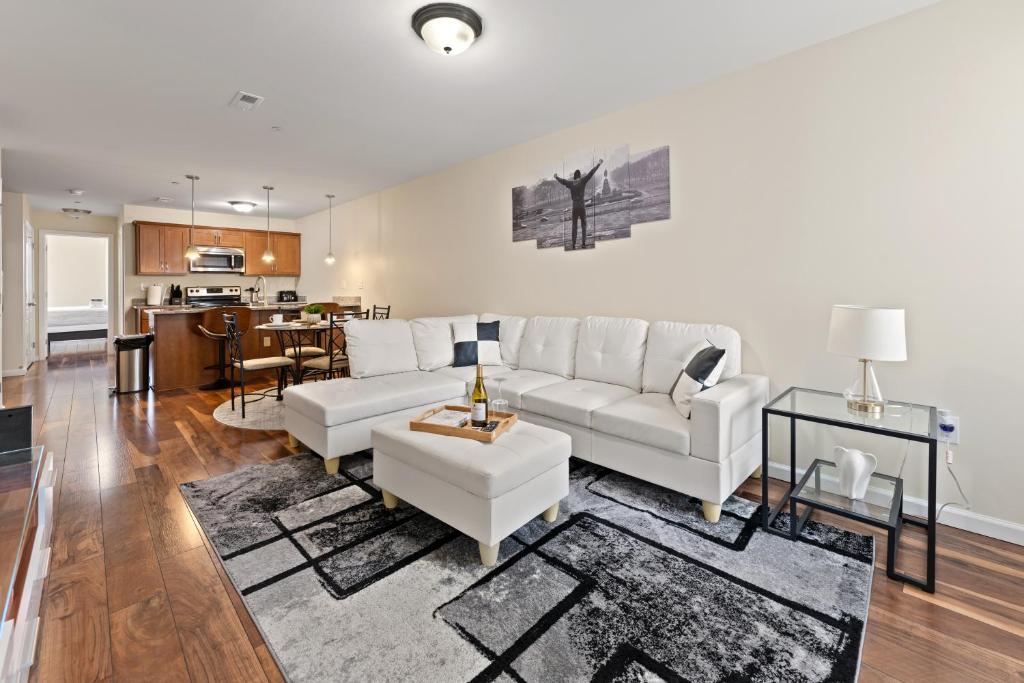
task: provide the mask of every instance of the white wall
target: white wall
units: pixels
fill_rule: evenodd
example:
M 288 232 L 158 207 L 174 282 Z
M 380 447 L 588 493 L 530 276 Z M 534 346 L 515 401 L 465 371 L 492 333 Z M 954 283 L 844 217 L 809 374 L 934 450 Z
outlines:
M 108 299 L 108 241 L 102 238 L 60 234 L 48 236 L 44 244 L 47 262 L 46 303 L 47 308 L 75 306 L 89 306 L 91 298 L 101 298 L 105 303 Z
M 24 326 L 25 298 L 24 275 L 25 233 L 31 230 L 29 199 L 22 193 L 3 192 L 2 259 L 3 269 L 2 338 L 2 363 L 4 375 L 23 374 L 27 368 Z
M 345 241 L 335 273 L 305 269 L 303 277 L 318 288 L 365 281 L 367 300 L 393 303 L 397 317 L 490 310 L 528 314 L 599 314 L 730 324 L 742 332 L 745 370 L 769 374 L 775 394 L 791 384 L 840 390 L 854 371 L 853 361 L 827 354 L 825 339 L 831 303 L 856 303 L 907 307 L 910 359 L 877 368 L 889 396 L 952 408 L 962 416 L 963 441 L 957 467 L 978 513 L 1024 523 L 1024 466 L 1016 430 L 1023 378 L 1024 319 L 1021 313 L 1024 196 L 1019 185 L 1024 175 L 1024 3 L 1013 0 L 951 0 L 710 83 L 639 105 L 410 182 L 336 208 L 337 228 Z M 595 250 L 572 253 L 511 241 L 511 187 L 532 179 L 535 169 L 580 148 L 622 142 L 639 149 L 671 145 L 672 220 L 634 226 L 632 239 L 599 243 Z M 923 457 L 914 450 L 906 472 L 910 494 L 924 497 Z M 903 450 L 876 443 L 884 471 L 894 471 Z M 939 482 L 939 500 L 956 500 L 955 489 L 943 468 Z M 325 222 L 323 213 L 298 221 L 305 231 Z M 804 448 L 804 462 L 826 451 Z
M 143 285 L 163 284 L 165 289 L 171 284 L 181 285 L 183 289 L 188 286 L 219 285 L 240 286 L 244 289 L 254 285 L 256 278 L 228 273 L 209 273 L 178 276 L 135 276 L 135 230 L 132 222 L 137 220 L 186 224 L 191 224 L 191 211 L 170 208 L 133 205 L 124 205 L 121 215 L 123 238 L 124 287 L 124 306 L 126 317 L 133 300 L 144 298 Z M 209 212 L 195 212 L 196 225 L 215 227 L 249 228 L 258 229 L 266 227 L 266 215 L 225 214 Z M 297 277 L 266 277 L 270 296 L 283 289 L 297 289 Z M 288 219 L 278 219 L 271 217 L 271 230 L 285 232 L 300 232 L 295 221 Z M 134 320 L 126 318 L 126 329 L 132 329 Z M 303 268 L 306 268 L 305 248 L 303 244 Z

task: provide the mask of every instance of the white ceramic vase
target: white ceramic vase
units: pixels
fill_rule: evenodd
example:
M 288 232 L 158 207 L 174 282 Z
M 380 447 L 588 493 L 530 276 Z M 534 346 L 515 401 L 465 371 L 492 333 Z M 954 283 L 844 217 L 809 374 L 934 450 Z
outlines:
M 842 495 L 853 500 L 863 499 L 866 493 L 871 475 L 877 467 L 877 458 L 872 454 L 863 452 L 857 449 L 848 449 L 837 445 L 834 450 L 835 461 L 838 470 L 840 491 Z

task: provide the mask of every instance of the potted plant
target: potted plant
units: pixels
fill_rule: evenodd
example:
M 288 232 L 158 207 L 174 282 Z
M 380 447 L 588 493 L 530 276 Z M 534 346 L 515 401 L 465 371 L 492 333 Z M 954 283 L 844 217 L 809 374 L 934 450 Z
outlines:
M 308 304 L 303 309 L 303 317 L 307 322 L 314 323 L 318 323 L 321 321 L 321 317 L 324 311 L 324 307 L 319 304 Z

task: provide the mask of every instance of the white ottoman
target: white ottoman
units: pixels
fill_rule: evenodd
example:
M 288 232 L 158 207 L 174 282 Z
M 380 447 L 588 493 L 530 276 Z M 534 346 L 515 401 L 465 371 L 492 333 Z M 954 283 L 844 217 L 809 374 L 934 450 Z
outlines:
M 407 419 L 376 425 L 372 430 L 374 483 L 382 490 L 385 507 L 392 508 L 402 499 L 478 541 L 483 565 L 492 566 L 496 561 L 500 541 L 542 512 L 546 521 L 553 522 L 557 515 L 559 501 L 568 494 L 568 462 L 571 450 L 571 439 L 566 433 L 520 421 L 491 444 L 460 438 L 410 431 Z

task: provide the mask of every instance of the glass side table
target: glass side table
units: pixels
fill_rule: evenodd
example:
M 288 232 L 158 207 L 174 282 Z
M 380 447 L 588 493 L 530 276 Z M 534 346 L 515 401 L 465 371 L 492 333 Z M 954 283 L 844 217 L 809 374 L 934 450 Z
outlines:
M 871 416 L 851 411 L 843 394 L 794 387 L 790 387 L 762 409 L 762 526 L 765 531 L 795 539 L 800 535 L 807 520 L 816 508 L 887 530 L 887 574 L 889 578 L 906 582 L 931 593 L 935 590 L 936 527 L 936 491 L 938 436 L 936 407 L 905 403 L 889 403 L 881 416 Z M 839 493 L 838 474 L 834 462 L 816 458 L 798 482 L 796 464 L 796 421 L 864 432 L 897 439 L 926 444 L 928 448 L 928 486 L 927 519 L 923 521 L 903 514 L 903 479 L 877 473 L 872 475 L 869 487 L 873 494 L 870 501 L 849 499 Z M 769 428 L 771 415 L 788 418 L 790 425 L 790 480 L 786 491 L 774 507 L 768 505 Z M 896 559 L 903 523 L 925 528 L 927 532 L 926 573 L 924 580 L 895 571 Z M 789 529 L 775 528 L 776 518 L 788 505 Z M 798 504 L 805 506 L 798 516 Z

